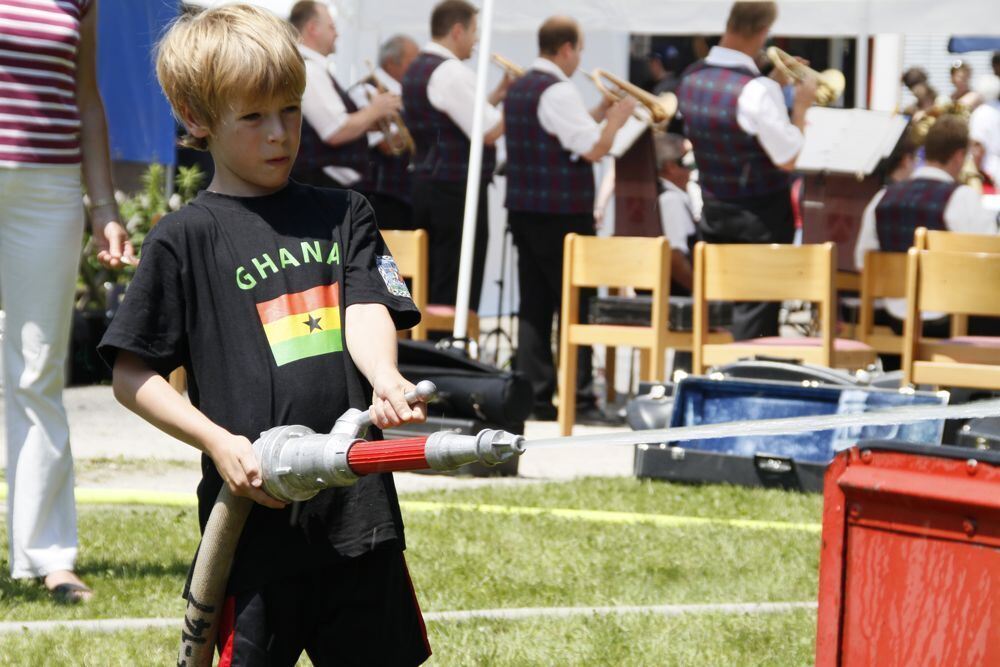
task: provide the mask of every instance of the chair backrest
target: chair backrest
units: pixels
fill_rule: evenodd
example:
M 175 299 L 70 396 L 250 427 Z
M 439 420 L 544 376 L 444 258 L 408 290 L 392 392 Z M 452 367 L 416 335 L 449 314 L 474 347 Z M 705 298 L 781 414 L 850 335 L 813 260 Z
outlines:
M 827 364 L 832 362 L 834 342 L 834 243 L 828 242 L 823 244 L 799 246 L 778 244 L 758 245 L 709 244 L 699 241 L 694 250 L 694 295 L 693 312 L 694 334 L 694 363 L 696 370 L 702 367 L 703 349 L 708 333 L 707 303 L 712 300 L 753 301 L 807 300 L 819 304 L 821 349 Z
M 745 301 L 779 301 L 796 299 L 822 303 L 832 303 L 834 276 L 834 243 L 798 246 L 782 244 L 713 244 L 699 243 L 695 248 L 696 261 L 700 258 L 702 268 L 701 285 L 706 300 Z
M 669 289 L 669 244 L 664 237 L 599 237 L 568 234 L 564 242 L 564 260 L 570 285 L 577 287 L 630 287 L 655 291 Z
M 865 254 L 861 279 L 860 304 L 860 323 L 862 341 L 872 333 L 874 325 L 874 310 L 875 300 L 881 298 L 906 298 L 907 253 L 870 251 Z
M 914 239 L 914 247 L 923 250 L 954 252 L 992 253 L 1000 253 L 1000 235 L 962 233 L 938 230 L 929 230 L 920 226 L 915 232 Z
M 398 267 L 401 277 L 410 280 L 411 296 L 417 308 L 422 312 L 426 312 L 428 301 L 429 278 L 428 259 L 428 233 L 424 230 L 407 231 L 403 230 L 381 230 L 381 234 Z M 424 324 L 418 324 L 413 330 L 413 338 L 418 341 L 424 338 Z
M 922 250 L 911 248 L 908 255 L 907 290 L 909 316 L 917 311 L 936 311 L 950 314 L 1000 316 L 1000 295 L 997 290 L 1000 285 L 1000 254 Z

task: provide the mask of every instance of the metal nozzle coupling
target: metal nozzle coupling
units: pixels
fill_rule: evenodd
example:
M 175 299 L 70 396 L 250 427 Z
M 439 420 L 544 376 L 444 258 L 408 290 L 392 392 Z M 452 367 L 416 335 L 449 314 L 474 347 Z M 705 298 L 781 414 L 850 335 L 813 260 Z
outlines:
M 287 502 L 308 500 L 324 489 L 335 486 L 350 486 L 359 478 L 348 465 L 347 454 L 357 438 L 342 434 L 317 434 L 308 427 L 297 425 L 272 428 L 264 432 L 254 445 L 261 468 L 264 490 L 273 497 Z
M 427 463 L 433 470 L 453 470 L 467 464 L 479 462 L 488 465 L 498 465 L 524 452 L 523 437 L 499 430 L 484 430 L 475 436 L 461 435 L 450 432 L 437 432 L 428 437 L 425 450 Z

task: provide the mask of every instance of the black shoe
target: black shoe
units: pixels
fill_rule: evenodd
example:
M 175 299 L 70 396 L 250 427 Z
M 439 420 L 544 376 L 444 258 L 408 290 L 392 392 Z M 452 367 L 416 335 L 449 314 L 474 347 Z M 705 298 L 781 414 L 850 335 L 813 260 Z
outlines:
M 551 422 L 557 420 L 558 413 L 556 407 L 551 404 L 538 404 L 533 407 L 528 419 L 532 421 L 538 421 Z
M 575 422 L 579 424 L 608 426 L 613 425 L 615 426 L 624 424 L 624 420 L 620 415 L 606 411 L 595 404 L 581 406 L 577 409 Z

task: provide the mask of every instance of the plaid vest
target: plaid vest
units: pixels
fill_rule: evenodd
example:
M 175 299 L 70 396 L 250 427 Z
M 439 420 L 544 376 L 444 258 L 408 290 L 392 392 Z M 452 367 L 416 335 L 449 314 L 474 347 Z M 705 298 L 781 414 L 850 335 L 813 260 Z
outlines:
M 331 166 L 350 168 L 361 174 L 361 181 L 351 187 L 360 190 L 370 190 L 372 178 L 371 155 L 366 134 L 350 142 L 336 146 L 326 144 L 309 122 L 304 120 L 302 124 L 299 153 L 292 171 L 292 178 L 297 178 L 297 174 L 303 175 Z M 330 76 L 336 92 L 343 102 L 348 114 L 358 112 L 358 107 L 337 82 L 335 78 Z
M 412 179 L 411 154 L 405 153 L 399 156 L 386 155 L 376 149 L 372 153 L 374 158 L 375 172 L 375 181 L 374 192 L 392 197 L 409 204 L 412 199 Z
M 444 113 L 433 107 L 427 95 L 427 87 L 432 74 L 446 60 L 438 55 L 420 52 L 407 70 L 402 82 L 404 114 L 404 120 L 414 139 L 417 149 L 414 161 L 414 174 L 435 180 L 455 182 L 464 182 L 467 177 L 470 146 L 469 140 L 459 127 Z M 495 165 L 495 148 L 483 146 L 482 176 L 485 181 L 491 180 Z
M 506 174 L 507 178 L 506 207 L 513 211 L 559 214 L 592 213 L 594 204 L 595 192 L 593 167 L 589 162 L 581 158 L 572 161 L 571 153 L 563 148 L 557 137 L 545 131 L 538 119 L 538 108 L 541 95 L 551 86 L 560 81 L 554 75 L 536 70 L 530 70 L 510 87 L 504 103 L 505 130 L 507 153 Z
M 881 251 L 905 252 L 913 245 L 914 233 L 917 227 L 925 227 L 932 230 L 947 230 L 944 218 L 944 212 L 953 192 L 959 187 L 957 183 L 925 178 L 918 178 L 889 185 L 875 209 L 876 229 Z
M 790 187 L 790 175 L 777 168 L 763 149 L 756 137 L 748 134 L 739 125 L 737 119 L 738 99 L 745 85 L 757 76 L 747 69 L 712 66 L 701 61 L 689 68 L 682 81 L 679 92 L 679 109 L 683 115 L 687 136 L 692 141 L 698 167 L 701 188 L 707 196 L 722 200 L 758 197 L 776 193 Z

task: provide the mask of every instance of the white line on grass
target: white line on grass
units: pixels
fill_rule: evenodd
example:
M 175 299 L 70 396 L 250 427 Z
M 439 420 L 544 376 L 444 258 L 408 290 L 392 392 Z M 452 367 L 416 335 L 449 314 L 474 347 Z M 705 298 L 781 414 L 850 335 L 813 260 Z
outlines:
M 580 607 L 520 608 L 446 611 L 424 613 L 424 620 L 431 622 L 461 621 L 477 619 L 492 620 L 504 620 L 544 617 L 560 617 L 618 615 L 641 613 L 674 616 L 704 614 L 750 614 L 781 613 L 803 609 L 815 609 L 818 603 L 812 602 L 683 604 L 667 605 L 635 605 Z M 16 621 L 0 622 L 0 634 L 43 632 L 62 630 L 78 630 L 94 632 L 111 632 L 157 628 L 180 628 L 182 620 L 173 618 L 126 618 L 118 619 L 47 621 Z

